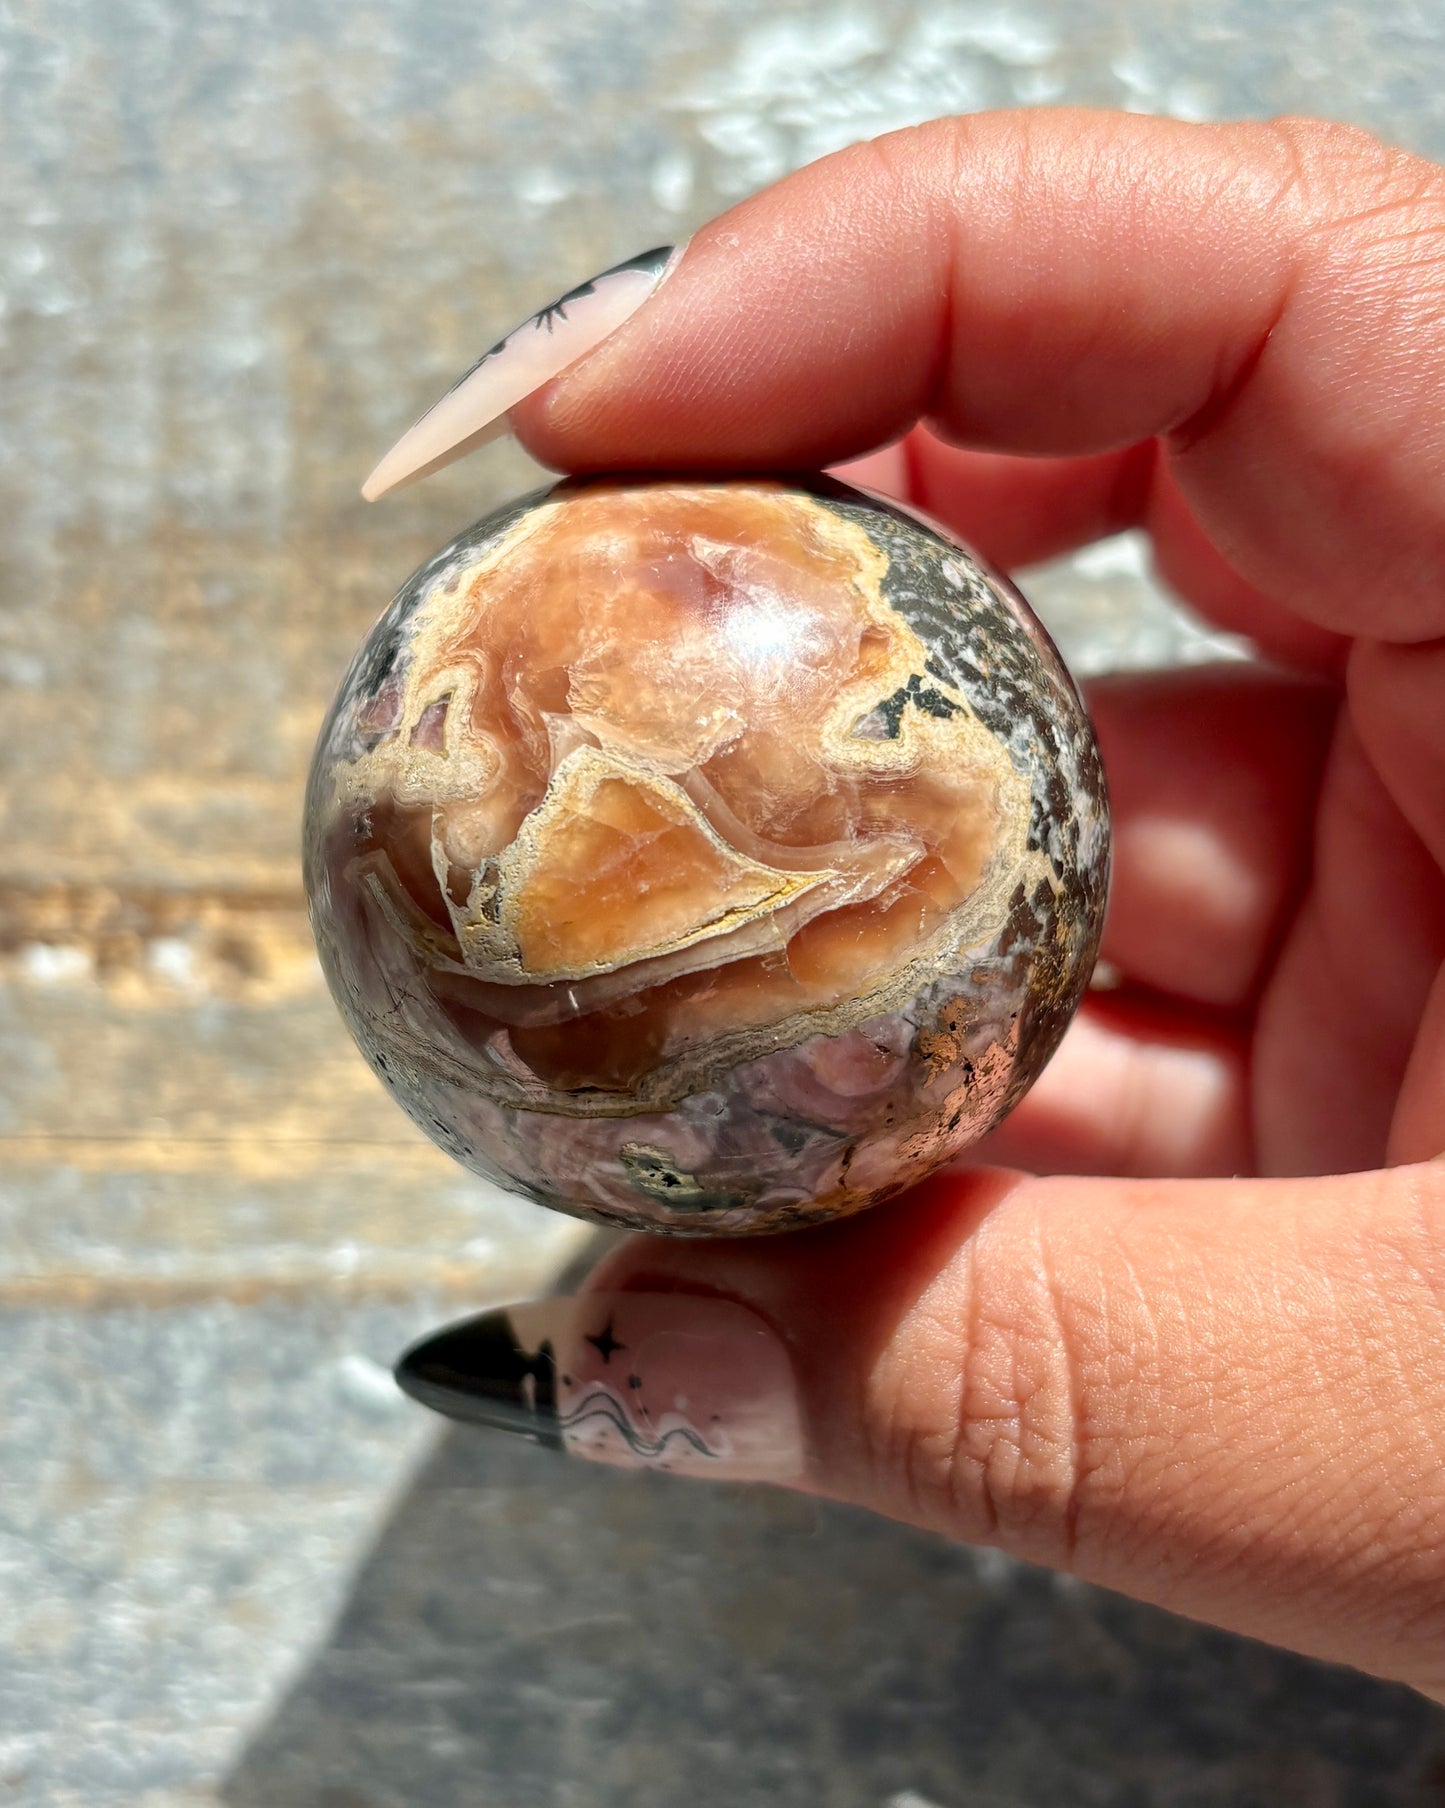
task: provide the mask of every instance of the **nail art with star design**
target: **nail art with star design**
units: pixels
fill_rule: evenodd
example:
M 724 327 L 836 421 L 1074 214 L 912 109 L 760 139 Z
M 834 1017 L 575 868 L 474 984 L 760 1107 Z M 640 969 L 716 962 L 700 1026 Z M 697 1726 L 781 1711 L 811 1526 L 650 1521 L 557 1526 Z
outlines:
M 534 1442 L 600 1463 L 738 1480 L 796 1481 L 803 1471 L 803 1443 L 791 1360 L 776 1333 L 752 1311 L 726 1299 L 688 1294 L 590 1294 L 509 1306 L 447 1328 L 415 1345 L 398 1364 L 397 1381 L 409 1395 L 449 1417 L 522 1435 Z
M 507 411 L 591 351 L 630 318 L 675 267 L 685 247 L 661 246 L 640 254 L 573 288 L 490 347 L 383 457 L 362 486 L 362 496 L 371 501 L 421 478 L 508 431 Z

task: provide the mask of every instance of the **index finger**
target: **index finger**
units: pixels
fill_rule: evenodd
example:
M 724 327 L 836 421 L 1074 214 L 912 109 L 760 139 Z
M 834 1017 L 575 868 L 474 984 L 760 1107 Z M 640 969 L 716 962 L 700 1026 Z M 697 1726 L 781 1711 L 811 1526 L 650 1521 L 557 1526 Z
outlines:
M 1204 126 L 1107 113 L 1026 111 L 944 120 L 854 147 L 798 172 L 699 231 L 666 285 L 582 363 L 512 413 L 528 449 L 559 468 L 782 468 L 831 464 L 891 440 L 920 418 L 958 442 L 1016 453 L 1084 455 L 1162 435 L 1172 476 L 1201 523 L 1243 578 L 1330 630 L 1410 641 L 1445 634 L 1445 404 L 1427 375 L 1445 351 L 1445 171 L 1352 130 L 1306 121 Z

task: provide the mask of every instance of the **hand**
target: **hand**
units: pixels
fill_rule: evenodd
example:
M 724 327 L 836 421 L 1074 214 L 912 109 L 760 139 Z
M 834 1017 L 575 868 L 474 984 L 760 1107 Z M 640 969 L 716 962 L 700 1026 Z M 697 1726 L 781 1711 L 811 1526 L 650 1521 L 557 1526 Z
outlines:
M 802 1486 L 966 1539 L 988 1542 L 1199 1618 L 1411 1683 L 1445 1701 L 1445 901 L 1445 171 L 1353 132 L 1306 122 L 1220 127 L 1053 111 L 947 120 L 857 147 L 800 172 L 703 229 L 656 297 L 599 349 L 512 417 L 529 448 L 560 468 L 821 466 L 907 436 L 859 473 L 925 508 L 1006 567 L 1136 524 L 1149 530 L 1162 574 L 1205 617 L 1251 636 L 1276 664 L 1107 681 L 1091 693 L 1116 812 L 1117 859 L 1104 951 L 1123 985 L 1091 999 L 1046 1077 L 982 1154 L 1029 1171 L 957 1171 L 856 1220 L 769 1242 L 624 1244 L 592 1284 L 608 1290 L 719 1294 L 750 1306 L 787 1344 L 808 1455 Z

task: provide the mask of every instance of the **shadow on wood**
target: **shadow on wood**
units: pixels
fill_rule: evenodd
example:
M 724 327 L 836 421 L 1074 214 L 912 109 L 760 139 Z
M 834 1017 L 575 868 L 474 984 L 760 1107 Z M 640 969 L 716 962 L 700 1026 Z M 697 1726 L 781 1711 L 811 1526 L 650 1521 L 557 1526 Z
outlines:
M 386 1526 L 331 1635 L 240 1761 L 222 1793 L 229 1808 L 666 1808 L 820 1808 L 1039 1808 L 1039 1804 L 1288 1808 L 1439 1804 L 1445 1720 L 1412 1694 L 1289 1656 L 850 1510 L 776 1493 L 593 1470 L 528 1445 L 452 1429 Z

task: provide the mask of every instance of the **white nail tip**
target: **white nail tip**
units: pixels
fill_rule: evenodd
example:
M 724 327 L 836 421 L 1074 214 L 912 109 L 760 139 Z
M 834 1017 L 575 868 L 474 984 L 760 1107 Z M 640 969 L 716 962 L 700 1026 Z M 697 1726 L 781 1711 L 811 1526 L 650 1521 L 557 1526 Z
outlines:
M 659 247 L 603 272 L 538 312 L 489 349 L 385 455 L 362 486 L 362 496 L 371 502 L 448 464 L 477 447 L 508 432 L 507 411 L 597 347 L 635 313 L 677 265 L 684 247 Z

